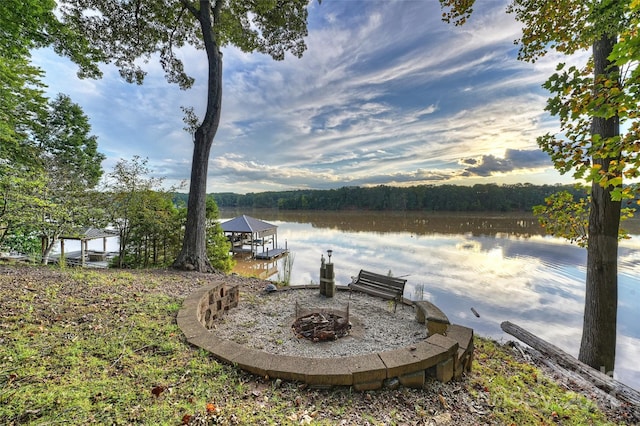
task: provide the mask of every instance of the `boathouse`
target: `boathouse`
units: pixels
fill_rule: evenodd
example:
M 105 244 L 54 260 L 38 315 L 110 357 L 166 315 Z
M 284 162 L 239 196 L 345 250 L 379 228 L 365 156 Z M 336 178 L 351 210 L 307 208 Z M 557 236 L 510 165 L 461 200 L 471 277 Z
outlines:
M 242 215 L 220 224 L 227 238 L 231 243 L 231 250 L 234 255 L 239 254 L 248 254 L 250 257 L 258 259 L 272 259 L 280 256 L 286 253 L 287 249 L 282 249 L 277 247 L 277 226 L 246 215 Z
M 52 254 L 49 258 L 50 262 L 58 263 L 63 256 L 66 264 L 72 266 L 87 266 L 100 268 L 104 268 L 108 267 L 108 261 L 112 254 L 107 251 L 107 238 L 119 237 L 119 231 L 108 229 L 100 229 L 89 227 L 81 230 L 75 235 L 65 235 L 60 238 L 60 254 Z M 80 251 L 65 252 L 65 240 L 76 240 L 80 242 Z M 102 239 L 102 250 L 88 250 L 88 242 L 96 239 Z M 43 252 L 46 243 L 43 238 Z

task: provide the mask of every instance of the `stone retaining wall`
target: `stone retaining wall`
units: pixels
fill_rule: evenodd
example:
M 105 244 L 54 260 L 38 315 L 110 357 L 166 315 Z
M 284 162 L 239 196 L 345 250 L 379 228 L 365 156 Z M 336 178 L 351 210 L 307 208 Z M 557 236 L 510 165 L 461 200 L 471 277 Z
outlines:
M 473 357 L 473 329 L 449 324 L 442 334 L 433 334 L 423 341 L 400 349 L 356 356 L 335 358 L 310 358 L 271 354 L 217 337 L 214 330 L 209 330 L 217 318 L 239 304 L 239 290 L 237 286 L 227 286 L 223 280 L 196 290 L 186 299 L 177 317 L 178 324 L 189 342 L 210 352 L 218 359 L 260 376 L 300 382 L 319 387 L 342 386 L 352 386 L 357 390 L 374 390 L 397 383 L 407 387 L 420 388 L 424 386 L 426 376 L 432 376 L 443 382 L 460 377 L 464 371 L 470 371 Z
M 227 285 L 223 282 L 218 282 L 208 287 L 204 294 L 198 298 L 198 305 L 195 314 L 198 321 L 207 329 L 211 329 L 214 322 L 232 308 L 237 307 L 239 302 L 239 290 L 238 285 Z

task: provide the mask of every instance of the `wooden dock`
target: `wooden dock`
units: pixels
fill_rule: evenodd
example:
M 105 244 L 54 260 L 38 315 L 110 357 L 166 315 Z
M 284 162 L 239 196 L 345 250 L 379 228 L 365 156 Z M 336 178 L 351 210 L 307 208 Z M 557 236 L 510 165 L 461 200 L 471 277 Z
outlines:
M 65 262 L 67 266 L 82 266 L 90 268 L 108 268 L 111 260 L 117 253 L 111 252 L 101 252 L 89 250 L 85 254 L 83 263 L 81 251 L 66 252 L 64 255 Z M 53 254 L 49 256 L 49 263 L 60 263 L 60 254 Z
M 288 249 L 276 248 L 274 249 L 268 249 L 264 252 L 255 254 L 255 259 L 264 260 L 272 260 L 283 256 L 288 253 Z

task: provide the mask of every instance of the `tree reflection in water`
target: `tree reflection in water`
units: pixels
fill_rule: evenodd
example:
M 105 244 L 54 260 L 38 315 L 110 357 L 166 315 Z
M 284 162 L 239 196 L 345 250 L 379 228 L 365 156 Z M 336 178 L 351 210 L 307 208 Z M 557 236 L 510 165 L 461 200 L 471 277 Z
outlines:
M 474 328 L 477 334 L 504 340 L 513 339 L 501 331 L 498 324 L 508 319 L 575 355 L 579 347 L 583 315 L 586 250 L 559 239 L 547 236 L 531 214 L 473 214 L 405 212 L 344 212 L 256 211 L 242 212 L 221 210 L 222 218 L 231 218 L 243 213 L 278 225 L 279 241 L 285 241 L 296 258 L 291 277 L 291 285 L 319 283 L 320 255 L 332 248 L 337 284 L 345 285 L 362 269 L 408 278 L 404 297 L 411 299 L 423 297 L 437 304 L 453 322 Z M 629 221 L 623 224 L 635 238 L 621 242 L 619 254 L 619 294 L 617 366 L 615 378 L 640 389 L 640 367 L 635 360 L 640 342 L 640 327 L 637 323 L 637 313 L 640 309 L 640 221 Z M 471 311 L 472 307 L 481 315 L 478 319 Z

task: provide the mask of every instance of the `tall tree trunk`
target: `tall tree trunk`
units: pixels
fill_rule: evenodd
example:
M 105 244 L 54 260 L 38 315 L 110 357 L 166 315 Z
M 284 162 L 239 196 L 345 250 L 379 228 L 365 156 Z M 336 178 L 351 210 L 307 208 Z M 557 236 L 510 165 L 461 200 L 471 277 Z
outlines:
M 212 272 L 213 270 L 206 253 L 206 193 L 209 156 L 212 143 L 218 128 L 221 111 L 222 87 L 222 55 L 217 44 L 213 30 L 210 1 L 201 0 L 197 17 L 200 23 L 206 52 L 208 60 L 208 79 L 207 108 L 203 121 L 196 131 L 194 138 L 194 146 L 185 231 L 181 252 L 173 264 L 174 268 L 186 270 L 195 270 L 201 272 Z M 214 13 L 216 19 L 222 2 L 216 2 Z
M 579 356 L 579 360 L 592 367 L 612 375 L 615 363 L 618 290 L 617 281 L 618 236 L 620 219 L 621 202 L 611 200 L 611 187 L 603 187 L 594 181 L 591 190 L 591 202 L 589 218 L 585 309 L 584 314 L 583 331 Z M 594 70 L 595 77 L 618 70 L 612 68 L 607 58 L 616 42 L 615 37 L 603 37 L 593 44 Z M 595 117 L 592 120 L 592 134 L 598 134 L 603 139 L 619 136 L 619 123 L 618 116 L 607 119 Z M 600 164 L 604 171 L 609 170 L 609 163 L 619 157 L 593 158 L 593 164 Z

